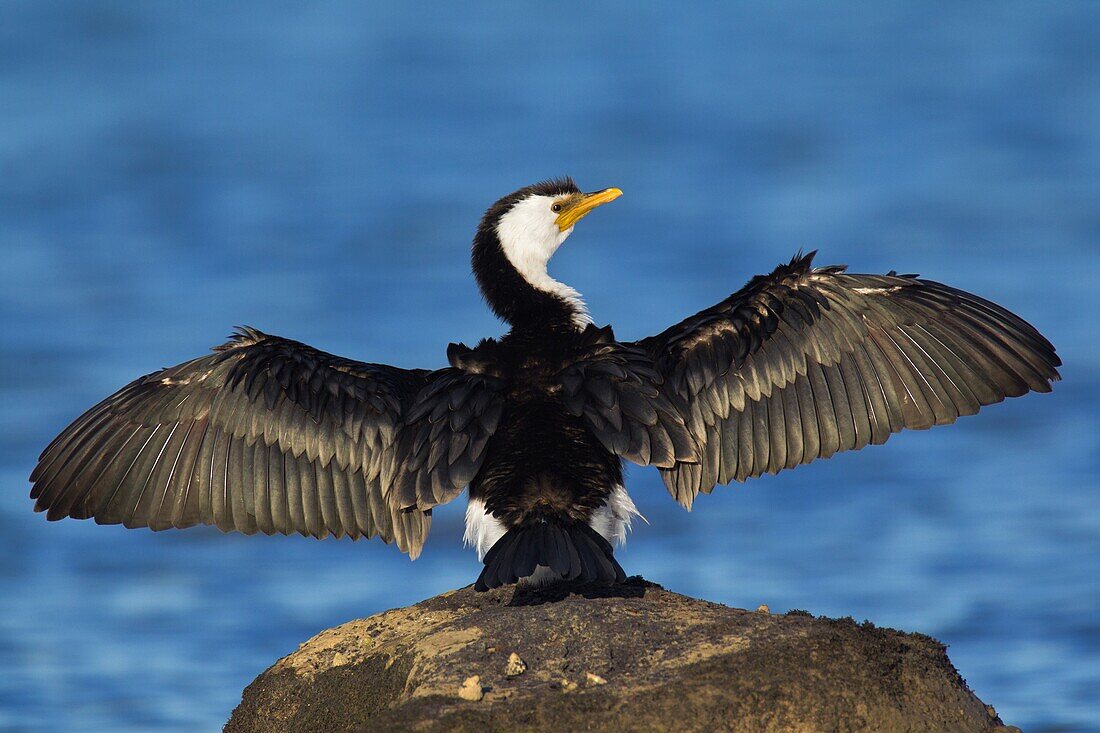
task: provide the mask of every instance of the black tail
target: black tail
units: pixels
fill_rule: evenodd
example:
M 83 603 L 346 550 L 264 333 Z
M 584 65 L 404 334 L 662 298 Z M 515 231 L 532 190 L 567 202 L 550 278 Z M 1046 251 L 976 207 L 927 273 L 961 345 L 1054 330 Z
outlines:
M 625 573 L 613 556 L 613 548 L 605 538 L 585 523 L 572 521 L 561 523 L 540 519 L 509 530 L 488 551 L 484 558 L 485 567 L 475 584 L 475 590 L 482 591 L 515 582 L 534 573 L 537 566 L 546 566 L 566 580 L 581 582 L 598 582 L 608 584 L 625 580 Z

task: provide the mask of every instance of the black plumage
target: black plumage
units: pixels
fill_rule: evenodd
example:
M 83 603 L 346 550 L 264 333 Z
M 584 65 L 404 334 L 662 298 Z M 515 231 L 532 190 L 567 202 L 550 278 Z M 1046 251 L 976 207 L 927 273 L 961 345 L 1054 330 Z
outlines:
M 730 297 L 651 338 L 618 342 L 610 328 L 590 324 L 573 293 L 545 275 L 544 263 L 584 213 L 618 193 L 583 194 L 566 178 L 526 187 L 493 204 L 477 229 L 472 252 L 473 271 L 487 303 L 512 329 L 473 348 L 454 343 L 446 350 L 449 366 L 432 371 L 402 369 L 338 358 L 297 342 L 243 328 L 211 354 L 137 379 L 78 418 L 45 449 L 31 477 L 36 508 L 53 521 L 67 516 L 154 530 L 212 524 L 226 531 L 383 538 L 416 558 L 426 540 L 433 508 L 466 489 L 505 532 L 486 554 L 479 589 L 532 576 L 540 566 L 562 579 L 612 582 L 624 576 L 606 537 L 592 527 L 622 481 L 622 460 L 658 467 L 671 494 L 685 507 L 714 487 L 884 441 L 895 432 L 949 423 L 1007 397 L 1049 390 L 1060 362 L 1052 345 L 1021 318 L 980 297 L 913 275 L 855 275 L 838 266 L 813 268 L 812 252 L 755 279 Z M 541 201 L 558 240 L 524 242 L 522 236 L 539 237 Z

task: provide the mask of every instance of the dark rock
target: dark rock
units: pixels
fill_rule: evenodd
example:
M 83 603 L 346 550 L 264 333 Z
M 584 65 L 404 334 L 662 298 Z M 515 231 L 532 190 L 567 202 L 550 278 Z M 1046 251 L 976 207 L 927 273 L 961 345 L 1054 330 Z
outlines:
M 930 637 L 841 620 L 814 618 L 804 612 L 773 614 L 735 609 L 679 595 L 637 578 L 611 588 L 528 590 L 507 587 L 481 594 L 466 588 L 324 631 L 264 672 L 245 691 L 225 730 L 230 733 L 411 730 L 512 731 L 952 731 L 958 733 L 1005 730 L 995 712 L 975 697 L 948 659 L 943 645 Z M 485 694 L 477 702 L 460 698 L 459 689 L 475 674 Z M 515 651 L 526 663 L 525 673 L 506 677 L 509 657 Z

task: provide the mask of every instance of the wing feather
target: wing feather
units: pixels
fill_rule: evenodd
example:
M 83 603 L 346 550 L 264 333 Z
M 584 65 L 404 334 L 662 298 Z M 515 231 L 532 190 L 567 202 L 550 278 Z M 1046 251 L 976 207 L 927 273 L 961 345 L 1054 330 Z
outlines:
M 615 341 L 610 329 L 591 326 L 584 332 L 578 353 L 564 363 L 554 379 L 560 387 L 561 402 L 572 415 L 583 418 L 591 431 L 608 451 L 639 464 L 672 467 L 678 462 L 695 462 L 699 453 L 693 438 L 685 423 L 685 407 L 676 403 L 672 394 L 661 388 L 661 377 L 653 368 L 652 355 L 640 347 Z M 714 372 L 714 355 L 713 351 L 696 359 L 708 372 Z
M 430 523 L 430 507 L 454 497 L 476 474 L 500 415 L 500 396 L 492 379 L 452 368 L 431 372 L 355 362 L 252 329 L 242 329 L 211 354 L 140 378 L 88 410 L 48 445 L 31 477 L 36 508 L 53 520 L 68 516 L 155 530 L 209 523 L 227 531 L 384 538 L 415 557 L 421 551 Z M 408 476 L 422 488 L 410 496 L 393 488 Z
M 699 492 L 708 492 L 715 485 L 792 467 L 839 452 L 885 442 L 893 432 L 947 424 L 984 406 L 1031 391 L 1049 392 L 1061 363 L 1048 340 L 1020 317 L 980 297 L 914 275 L 849 275 L 842 266 L 812 267 L 813 252 L 752 281 L 738 293 L 651 338 L 624 346 L 648 351 L 659 375 L 658 383 L 668 402 L 677 405 L 695 449 L 694 459 L 657 464 L 673 497 L 688 507 Z

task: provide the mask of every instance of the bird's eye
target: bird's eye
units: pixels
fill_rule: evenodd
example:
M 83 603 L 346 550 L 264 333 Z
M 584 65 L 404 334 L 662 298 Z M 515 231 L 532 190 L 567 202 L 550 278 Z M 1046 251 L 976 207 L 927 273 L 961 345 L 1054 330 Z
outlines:
M 555 202 L 551 207 L 552 212 L 557 213 L 561 212 L 563 205 L 559 202 Z

